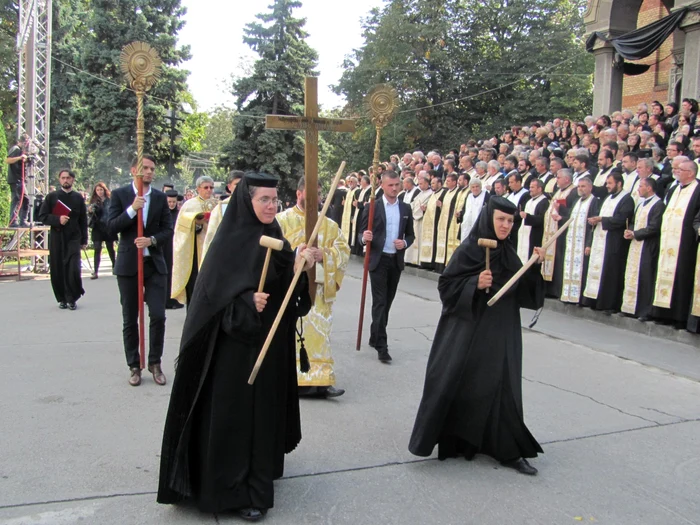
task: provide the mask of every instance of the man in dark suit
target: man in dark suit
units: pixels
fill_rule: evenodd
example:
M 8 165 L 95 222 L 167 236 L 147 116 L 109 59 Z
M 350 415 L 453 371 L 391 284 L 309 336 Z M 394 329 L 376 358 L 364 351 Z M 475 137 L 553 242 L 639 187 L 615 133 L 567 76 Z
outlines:
M 127 362 L 131 373 L 129 384 L 137 387 L 141 382 L 141 372 L 139 355 L 137 254 L 139 249 L 143 249 L 143 269 L 145 296 L 150 318 L 148 368 L 157 384 L 165 386 L 166 380 L 161 368 L 161 359 L 164 345 L 166 292 L 168 270 L 163 253 L 166 244 L 172 242 L 173 226 L 166 195 L 151 186 L 155 171 L 155 159 L 149 155 L 143 155 L 143 197 L 138 197 L 135 182 L 112 191 L 108 228 L 113 236 L 119 234 L 118 252 L 113 272 L 117 277 L 123 316 L 123 338 Z M 143 209 L 144 236 L 137 238 L 137 211 Z M 130 169 L 135 180 L 137 176 L 136 159 Z
M 363 244 L 371 243 L 369 270 L 372 289 L 372 322 L 370 332 L 370 345 L 378 351 L 378 359 L 384 363 L 389 363 L 392 359 L 388 352 L 386 327 L 388 322 L 389 311 L 396 293 L 401 273 L 404 268 L 404 259 L 405 251 L 414 241 L 413 219 L 411 207 L 397 198 L 401 184 L 398 174 L 392 171 L 386 171 L 382 175 L 383 196 L 376 203 L 372 230 L 368 230 L 369 206 L 365 207 L 361 217 L 358 240 Z

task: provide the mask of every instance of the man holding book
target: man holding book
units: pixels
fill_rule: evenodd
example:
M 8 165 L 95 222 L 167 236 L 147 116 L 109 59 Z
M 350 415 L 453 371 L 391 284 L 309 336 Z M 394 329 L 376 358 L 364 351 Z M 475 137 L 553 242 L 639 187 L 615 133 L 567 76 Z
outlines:
M 42 223 L 51 227 L 49 238 L 50 270 L 51 282 L 55 296 L 61 309 L 75 310 L 77 300 L 85 293 L 82 285 L 80 255 L 81 249 L 87 246 L 88 237 L 87 218 L 87 210 L 85 202 L 81 195 L 73 190 L 75 175 L 69 170 L 62 170 L 59 174 L 60 189 L 50 193 L 43 202 L 39 212 L 39 219 Z

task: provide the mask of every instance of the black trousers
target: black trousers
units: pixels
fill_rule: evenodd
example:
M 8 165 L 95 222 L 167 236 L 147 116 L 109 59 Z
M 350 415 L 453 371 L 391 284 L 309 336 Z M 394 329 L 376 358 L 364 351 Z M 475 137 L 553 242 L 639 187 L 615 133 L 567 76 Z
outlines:
M 103 242 L 108 254 L 113 267 L 115 263 L 114 239 L 112 238 L 99 227 L 95 227 L 92 231 L 92 238 L 94 249 L 94 265 L 93 269 L 95 274 L 98 273 L 101 260 Z
M 27 222 L 28 218 L 28 208 L 29 200 L 25 192 L 22 199 L 23 187 L 23 182 L 18 182 L 13 184 L 9 184 L 11 191 L 11 196 L 10 219 L 11 223 L 18 223 Z
M 149 344 L 148 365 L 160 364 L 163 352 L 165 331 L 165 309 L 166 275 L 158 273 L 150 257 L 144 257 L 144 275 L 145 301 L 147 305 L 150 323 L 149 328 Z M 117 280 L 122 308 L 123 322 L 123 337 L 127 366 L 140 368 L 138 316 L 138 276 L 134 276 L 117 276 Z
M 389 312 L 395 296 L 400 278 L 401 272 L 398 266 L 396 256 L 388 254 L 383 254 L 378 265 L 375 270 L 369 272 L 372 292 L 372 322 L 370 332 L 370 345 L 374 346 L 377 350 L 387 350 L 387 338 L 386 327 L 388 323 Z

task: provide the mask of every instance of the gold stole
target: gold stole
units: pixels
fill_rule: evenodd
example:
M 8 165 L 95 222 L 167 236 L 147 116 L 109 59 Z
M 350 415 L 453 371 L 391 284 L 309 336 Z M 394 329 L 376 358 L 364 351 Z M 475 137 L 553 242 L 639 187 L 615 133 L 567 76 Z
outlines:
M 555 234 L 559 227 L 558 222 L 552 219 L 551 216 L 554 210 L 554 205 L 557 200 L 565 200 L 574 188 L 573 183 L 569 187 L 564 190 L 560 190 L 553 196 L 550 204 L 545 214 L 544 223 L 544 234 L 542 243 L 543 245 Z M 551 282 L 553 277 L 556 253 L 556 246 L 560 241 L 559 239 L 547 249 L 541 271 L 544 280 Z
M 639 280 L 639 272 L 644 242 L 633 239 L 630 246 L 625 273 L 625 285 L 623 295 L 623 301 L 621 311 L 625 313 L 634 314 L 636 310 L 637 299 Z M 660 199 L 654 195 L 647 204 L 638 206 L 633 231 L 642 229 L 648 227 L 648 216 L 650 211 Z
M 605 255 L 608 231 L 602 228 L 602 223 L 599 223 L 594 230 L 588 272 L 586 287 L 583 295 L 588 298 L 594 299 L 598 298 L 600 283 Z M 599 216 L 602 217 L 612 217 L 617 207 L 627 193 L 623 189 L 614 199 L 609 196 L 603 203 Z
M 433 263 L 433 253 L 434 231 L 436 212 L 436 203 L 444 191 L 441 190 L 433 193 L 428 200 L 427 206 L 423 218 L 421 238 L 420 259 L 418 260 L 422 263 Z
M 316 284 L 323 286 L 323 297 L 326 303 L 330 303 L 334 301 L 343 279 L 350 253 L 349 246 L 336 223 L 324 216 L 318 235 L 318 246 L 323 253 L 322 263 L 316 263 Z M 296 205 L 276 215 L 276 219 L 282 229 L 283 235 L 289 242 L 293 250 L 306 241 L 305 226 L 305 213 Z
M 470 191 L 468 187 L 458 190 L 454 210 L 453 217 L 449 227 L 447 251 L 445 264 L 448 264 L 454 252 L 460 243 L 461 227 L 461 223 L 458 222 L 454 216 L 457 212 L 463 210 L 466 199 L 470 193 Z
M 563 271 L 563 283 L 561 301 L 566 302 L 578 303 L 581 295 L 582 273 L 585 255 L 585 244 L 588 213 L 592 202 L 595 200 L 591 194 L 584 202 L 579 199 L 574 207 L 572 213 L 572 217 L 575 217 L 567 232 L 566 241 L 566 247 Z
M 182 303 L 186 303 L 186 295 L 185 288 L 189 280 L 192 269 L 195 244 L 195 237 L 197 244 L 198 268 L 201 267 L 204 251 L 204 242 L 209 229 L 206 222 L 198 236 L 195 232 L 195 221 L 199 215 L 210 210 L 208 202 L 197 196 L 184 203 L 179 212 L 174 230 L 173 245 L 173 263 L 171 297 Z
M 415 239 L 411 246 L 406 250 L 405 257 L 405 262 L 411 264 L 418 264 L 420 259 L 420 248 L 422 241 L 422 231 L 424 214 L 421 208 L 421 206 L 426 204 L 432 194 L 432 190 L 428 189 L 417 196 L 411 204 L 414 224 L 414 231 Z
M 636 203 L 638 196 L 636 197 L 631 193 L 634 189 L 639 178 L 638 174 L 636 170 L 635 170 L 629 174 L 624 174 L 624 183 L 623 188 L 626 192 L 631 194 Z
M 353 202 L 355 199 L 356 189 L 352 189 L 345 194 L 343 213 L 341 223 L 341 231 L 349 242 L 350 246 L 354 246 L 355 242 L 355 234 L 351 235 L 351 224 L 353 224 L 352 210 L 354 209 Z
M 200 266 L 204 259 L 223 219 L 227 207 L 231 197 L 229 197 L 217 205 L 212 211 L 204 240 L 200 262 Z
M 677 187 L 667 205 L 663 218 L 661 232 L 659 257 L 654 300 L 653 305 L 662 308 L 670 308 L 680 245 L 684 219 L 691 198 L 698 184 L 697 180 L 693 180 L 686 188 Z
M 352 219 L 352 229 L 355 237 L 357 234 L 358 222 L 360 219 L 361 211 L 358 206 L 357 211 Z M 358 200 L 358 204 L 363 202 L 366 195 L 371 190 L 371 186 L 360 190 L 357 200 Z M 367 204 L 369 203 L 364 203 Z
M 549 194 L 551 195 L 554 191 L 556 187 L 557 181 L 557 180 L 556 176 L 553 176 L 547 183 L 545 187 L 545 193 Z
M 452 217 L 451 210 L 451 204 L 458 192 L 457 188 L 455 188 L 446 192 L 443 198 L 440 217 L 438 224 L 438 233 L 437 244 L 436 263 L 441 264 L 447 264 L 447 245 L 449 232 L 448 231 L 449 222 Z
M 524 225 L 524 220 L 518 232 L 518 244 L 517 253 L 523 264 L 528 260 L 530 235 L 532 226 L 528 225 Z M 536 198 L 527 201 L 524 211 L 530 215 L 534 215 L 537 206 L 545 197 L 544 193 Z
M 606 181 L 607 177 L 614 167 L 614 165 L 602 172 L 599 172 L 594 181 L 594 186 L 602 187 L 605 186 Z
M 696 270 L 694 284 L 694 290 L 692 306 L 691 314 L 694 316 L 700 316 L 700 247 L 699 245 L 698 250 L 696 265 Z

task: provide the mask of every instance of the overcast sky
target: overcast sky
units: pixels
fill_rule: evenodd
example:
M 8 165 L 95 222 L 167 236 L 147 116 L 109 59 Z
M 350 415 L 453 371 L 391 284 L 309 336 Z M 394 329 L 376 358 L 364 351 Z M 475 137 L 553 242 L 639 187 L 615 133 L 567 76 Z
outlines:
M 256 55 L 242 41 L 244 25 L 255 20 L 256 13 L 266 12 L 271 0 L 237 0 L 233 2 L 216 2 L 209 0 L 182 0 L 182 4 L 188 11 L 185 17 L 186 23 L 180 34 L 180 43 L 191 45 L 192 59 L 183 66 L 191 72 L 188 82 L 201 111 L 221 105 L 233 107 L 233 98 L 226 88 L 231 75 L 240 71 L 241 64 L 250 63 Z M 326 110 L 343 104 L 343 99 L 332 93 L 329 86 L 338 82 L 342 72 L 341 64 L 345 56 L 361 46 L 363 41 L 360 19 L 366 16 L 373 7 L 381 7 L 383 0 L 302 0 L 302 7 L 294 11 L 294 16 L 308 19 L 305 28 L 310 35 L 306 42 L 319 53 L 319 101 Z

